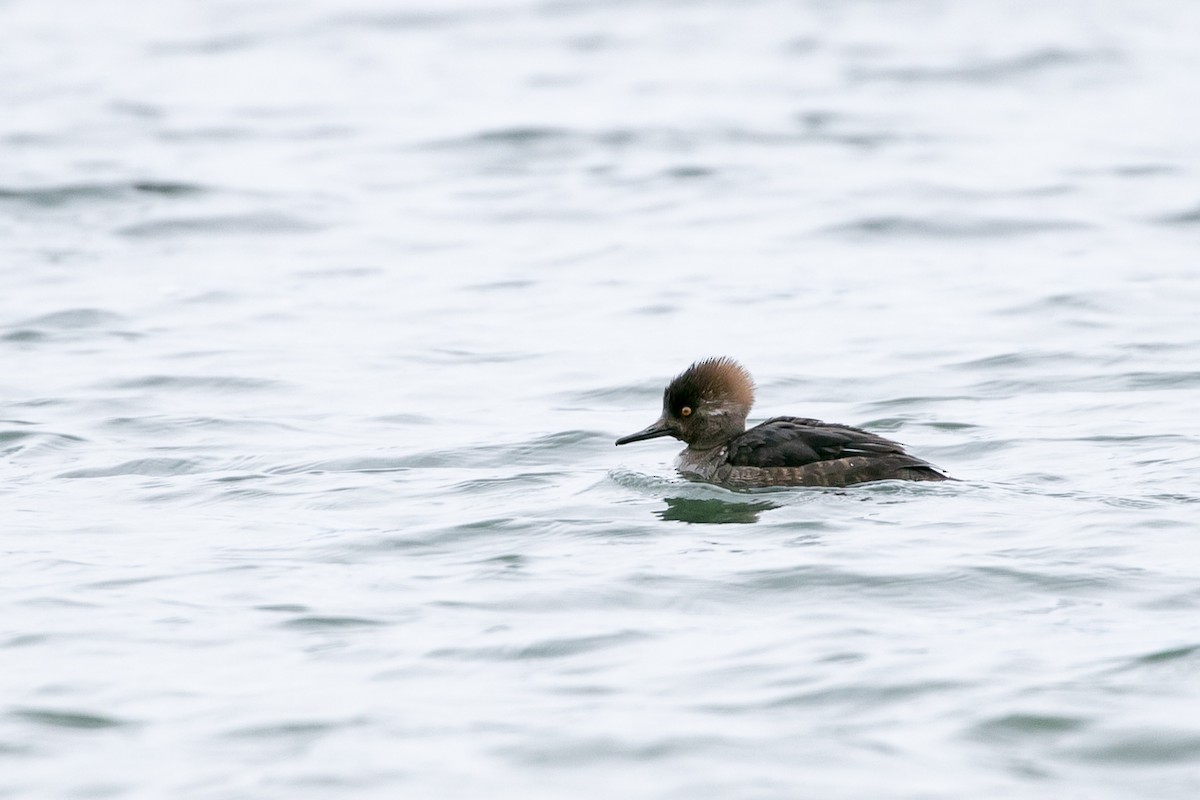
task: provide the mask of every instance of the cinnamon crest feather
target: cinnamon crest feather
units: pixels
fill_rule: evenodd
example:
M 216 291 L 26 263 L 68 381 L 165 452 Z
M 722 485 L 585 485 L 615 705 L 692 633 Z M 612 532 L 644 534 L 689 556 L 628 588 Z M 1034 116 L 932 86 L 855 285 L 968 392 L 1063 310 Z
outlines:
M 704 403 L 726 403 L 741 407 L 748 412 L 755 400 L 755 385 L 749 372 L 739 363 L 729 357 L 715 357 L 695 362 L 671 381 L 664 394 L 664 408 L 674 414 L 679 414 L 683 407 L 694 407 Z

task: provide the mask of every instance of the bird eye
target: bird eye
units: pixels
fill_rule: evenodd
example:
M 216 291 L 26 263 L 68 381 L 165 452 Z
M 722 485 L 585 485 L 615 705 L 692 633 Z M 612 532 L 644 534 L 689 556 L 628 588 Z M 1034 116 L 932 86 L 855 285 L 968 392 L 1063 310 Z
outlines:
M 684 417 L 690 416 L 692 413 L 692 407 L 685 406 L 680 410 L 680 415 Z

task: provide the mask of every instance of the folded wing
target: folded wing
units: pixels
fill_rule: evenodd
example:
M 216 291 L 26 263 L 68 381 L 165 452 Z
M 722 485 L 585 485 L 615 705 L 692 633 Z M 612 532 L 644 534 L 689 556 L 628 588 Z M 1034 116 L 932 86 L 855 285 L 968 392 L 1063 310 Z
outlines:
M 798 467 L 817 462 L 857 456 L 906 455 L 904 448 L 898 443 L 861 429 L 844 425 L 826 423 L 816 419 L 792 417 L 776 417 L 748 430 L 729 444 L 728 461 L 733 466 L 768 467 Z

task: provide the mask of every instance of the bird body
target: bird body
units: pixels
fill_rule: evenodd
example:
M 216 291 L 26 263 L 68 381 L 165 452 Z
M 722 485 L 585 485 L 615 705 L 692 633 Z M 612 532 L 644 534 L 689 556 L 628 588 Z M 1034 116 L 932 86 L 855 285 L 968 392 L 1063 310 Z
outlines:
M 671 381 L 664 393 L 663 412 L 660 419 L 642 431 L 616 440 L 618 445 L 663 436 L 678 438 L 689 445 L 679 455 L 675 466 L 684 477 L 736 489 L 781 486 L 816 486 L 839 487 L 878 480 L 940 481 L 950 479 L 932 465 L 906 452 L 901 444 L 859 428 L 807 418 L 784 416 L 772 418 L 747 430 L 744 423 L 754 399 L 754 387 L 748 371 L 730 358 L 715 358 L 697 362 Z

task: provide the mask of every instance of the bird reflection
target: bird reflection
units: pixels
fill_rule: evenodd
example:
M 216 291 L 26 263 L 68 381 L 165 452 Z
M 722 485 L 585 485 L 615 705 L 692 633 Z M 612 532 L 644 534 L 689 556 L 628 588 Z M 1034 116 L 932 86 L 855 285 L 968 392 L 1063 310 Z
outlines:
M 779 507 L 775 504 L 763 501 L 746 503 L 742 502 L 728 502 L 717 499 L 676 498 L 665 498 L 666 508 L 654 513 L 663 520 L 691 523 L 726 524 L 728 523 L 745 524 L 757 522 L 761 512 Z

